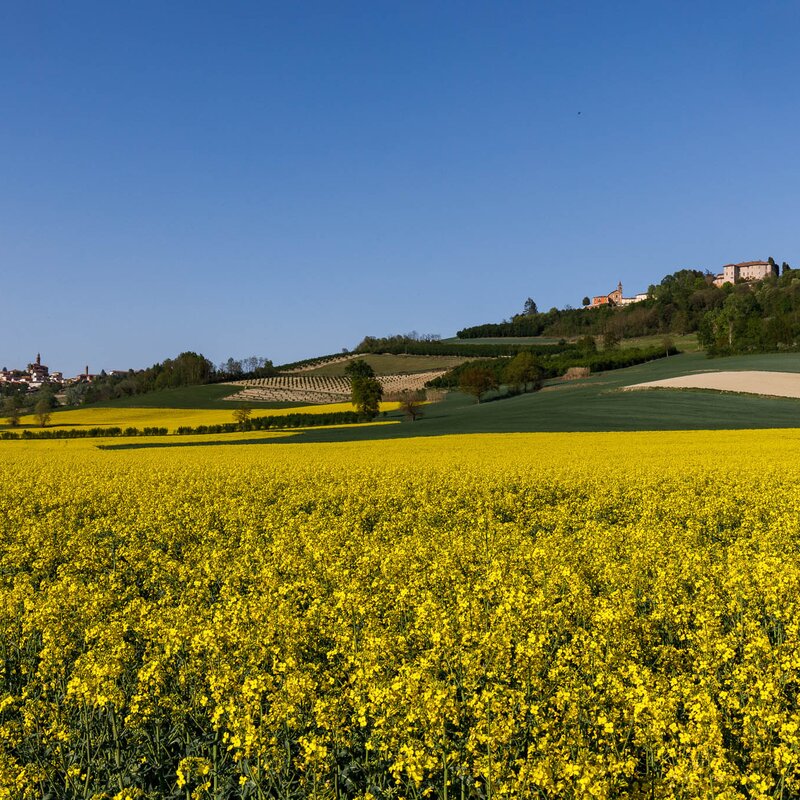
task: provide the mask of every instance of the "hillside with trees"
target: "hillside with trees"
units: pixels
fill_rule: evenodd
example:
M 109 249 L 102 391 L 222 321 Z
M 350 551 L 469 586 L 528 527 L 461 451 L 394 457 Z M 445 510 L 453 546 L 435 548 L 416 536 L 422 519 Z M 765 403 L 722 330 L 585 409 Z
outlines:
M 82 381 L 69 386 L 65 392 L 65 399 L 69 405 L 85 404 L 145 394 L 161 390 L 218 383 L 225 381 L 275 376 L 276 371 L 268 358 L 252 357 L 241 360 L 230 358 L 216 366 L 201 354 L 187 351 L 172 359 L 166 359 L 146 369 L 110 374 L 103 372 L 90 382 Z
M 757 281 L 745 281 L 715 286 L 712 273 L 686 269 L 668 275 L 658 284 L 649 286 L 647 300 L 618 307 L 608 305 L 595 308 L 538 310 L 529 297 L 522 313 L 500 323 L 489 323 L 462 329 L 456 334 L 462 340 L 503 337 L 543 336 L 569 338 L 585 336 L 602 336 L 607 343 L 640 336 L 697 334 L 699 342 L 712 355 L 753 352 L 769 352 L 800 347 L 800 270 L 791 269 L 784 261 L 780 275 Z
M 469 359 L 433 383 L 440 388 L 453 388 L 461 383 L 463 372 L 485 375 L 491 373 L 495 382 L 510 383 L 504 373 L 509 359 L 524 351 L 526 361 L 533 359 L 538 377 L 554 377 L 577 365 L 595 370 L 613 369 L 647 361 L 674 352 L 669 337 L 696 333 L 698 343 L 710 356 L 800 350 L 800 272 L 783 262 L 780 274 L 757 280 L 715 285 L 712 273 L 689 269 L 677 270 L 649 288 L 645 300 L 622 306 L 608 306 L 539 310 L 533 298 L 525 299 L 522 312 L 500 322 L 467 327 L 457 332 L 458 342 L 443 342 L 438 335 L 412 333 L 382 337 L 365 336 L 351 355 L 388 354 L 407 356 L 448 356 Z M 187 351 L 142 370 L 94 376 L 93 380 L 74 383 L 65 390 L 65 400 L 71 405 L 108 401 L 162 390 L 239 380 L 272 377 L 288 369 L 342 360 L 342 353 L 275 368 L 269 359 L 254 356 L 239 360 L 230 358 L 216 366 L 201 354 Z M 4 414 L 10 420 L 31 409 L 42 397 L 16 393 L 4 390 Z M 664 336 L 664 347 L 614 352 L 620 340 L 652 336 Z M 513 338 L 546 337 L 552 340 L 535 343 L 512 340 Z M 604 346 L 601 354 L 595 350 L 598 340 Z M 49 393 L 48 403 L 56 405 Z

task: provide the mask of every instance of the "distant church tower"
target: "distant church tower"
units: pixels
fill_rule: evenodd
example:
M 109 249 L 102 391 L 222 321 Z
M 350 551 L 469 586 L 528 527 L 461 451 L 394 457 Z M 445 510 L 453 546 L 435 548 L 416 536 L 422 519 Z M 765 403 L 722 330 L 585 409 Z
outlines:
M 607 301 L 609 305 L 620 305 L 622 300 L 623 292 L 622 285 L 621 281 L 620 281 L 616 290 L 615 290 L 608 295 L 608 301 Z

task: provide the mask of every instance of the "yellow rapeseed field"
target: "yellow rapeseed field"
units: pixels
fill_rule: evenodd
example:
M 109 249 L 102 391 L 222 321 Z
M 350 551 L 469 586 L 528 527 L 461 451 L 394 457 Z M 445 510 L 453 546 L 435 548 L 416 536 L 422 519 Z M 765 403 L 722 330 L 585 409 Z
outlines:
M 99 428 L 116 427 L 126 428 L 165 427 L 171 433 L 181 426 L 196 427 L 234 422 L 233 411 L 241 404 L 231 403 L 230 409 L 128 408 L 104 408 L 90 407 L 64 410 L 53 413 L 47 425 L 47 429 Z M 308 414 L 330 413 L 356 410 L 351 403 L 330 404 L 275 408 L 253 407 L 252 416 L 282 416 L 299 413 Z M 39 429 L 35 415 L 26 415 L 20 418 L 20 426 Z M 381 411 L 390 411 L 399 408 L 399 402 L 381 403 Z
M 292 435 L 270 435 L 263 444 L 167 447 L 102 452 L 90 440 L 0 441 L 0 798 L 493 798 L 788 798 L 800 795 L 800 492 L 800 430 L 774 431 L 483 435 L 336 444 L 292 444 Z

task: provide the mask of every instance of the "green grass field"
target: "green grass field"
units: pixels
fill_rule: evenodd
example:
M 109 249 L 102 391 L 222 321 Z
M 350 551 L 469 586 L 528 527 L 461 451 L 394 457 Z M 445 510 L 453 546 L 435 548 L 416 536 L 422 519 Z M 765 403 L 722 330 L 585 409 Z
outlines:
M 416 422 L 363 433 L 367 438 L 458 433 L 483 433 L 529 431 L 604 431 L 800 427 L 800 400 L 700 391 L 655 390 L 623 392 L 621 387 L 636 383 L 676 376 L 696 370 L 766 370 L 800 372 L 800 354 L 777 354 L 710 359 L 701 353 L 689 353 L 621 370 L 598 374 L 582 381 L 570 382 L 553 381 L 541 392 L 480 404 L 458 393 L 451 393 L 445 401 L 429 406 L 425 418 Z M 317 431 L 316 438 L 337 438 L 337 431 Z M 353 429 L 347 432 L 348 437 L 359 436 L 363 431 Z
M 355 356 L 364 360 L 371 366 L 377 375 L 388 375 L 424 372 L 441 369 L 445 370 L 464 362 L 466 358 L 455 356 L 435 356 L 379 354 L 365 354 Z M 326 364 L 310 370 L 305 370 L 298 375 L 337 377 L 344 375 L 348 362 L 342 361 L 332 364 Z
M 478 404 L 471 398 L 456 392 L 450 393 L 445 400 L 426 406 L 424 418 L 413 423 L 405 420 L 396 425 L 315 429 L 276 439 L 276 443 L 317 442 L 397 438 L 469 433 L 553 432 L 786 428 L 800 427 L 800 400 L 693 390 L 658 389 L 643 391 L 621 391 L 623 386 L 707 370 L 762 370 L 800 372 L 800 354 L 773 354 L 710 359 L 701 353 L 687 353 L 624 369 L 603 373 L 575 382 L 552 381 L 540 392 Z M 193 443 L 198 446 L 224 443 L 224 438 L 211 437 L 206 441 Z M 236 445 L 263 441 L 256 437 L 237 440 Z M 380 419 L 399 420 L 400 414 L 392 412 Z M 145 441 L 131 446 L 148 446 Z
M 624 349 L 627 348 L 647 348 L 651 347 L 662 346 L 667 338 L 681 351 L 686 353 L 695 352 L 700 352 L 700 346 L 697 340 L 697 335 L 693 333 L 682 335 L 671 335 L 667 336 L 661 335 L 647 336 L 631 338 L 622 340 L 619 346 Z M 602 347 L 602 337 L 598 337 L 598 347 Z
M 105 408 L 162 408 L 197 409 L 232 409 L 231 402 L 223 399 L 240 391 L 241 387 L 219 384 L 213 384 L 164 390 L 93 404 L 92 407 Z M 249 404 L 260 409 L 292 407 L 301 407 L 308 404 L 298 403 L 258 403 L 252 402 Z

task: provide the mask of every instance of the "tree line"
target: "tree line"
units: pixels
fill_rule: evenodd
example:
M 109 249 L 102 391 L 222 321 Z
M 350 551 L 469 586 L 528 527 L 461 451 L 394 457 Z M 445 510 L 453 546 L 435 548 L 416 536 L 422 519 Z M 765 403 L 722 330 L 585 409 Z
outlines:
M 486 357 L 509 355 L 514 355 L 523 349 L 536 351 L 543 354 L 557 352 L 570 346 L 566 340 L 547 344 L 530 345 L 525 343 L 488 343 L 472 344 L 450 343 L 435 340 L 425 341 L 407 338 L 405 334 L 383 337 L 366 336 L 353 351 L 358 354 L 379 354 L 408 355 Z
M 593 338 L 589 337 L 590 341 L 584 343 L 584 354 L 580 357 L 553 357 L 545 360 L 528 351 L 519 352 L 513 359 L 501 358 L 469 360 L 427 383 L 430 388 L 458 389 L 474 396 L 479 400 L 488 392 L 505 385 L 509 394 L 539 390 L 543 380 L 563 376 L 570 368 L 585 367 L 593 371 L 605 371 L 623 368 L 677 354 L 678 350 L 670 341 L 659 347 L 619 349 L 608 349 L 597 353 Z
M 795 270 L 793 275 L 782 275 L 776 279 L 768 279 L 753 285 L 743 284 L 734 286 L 725 296 L 722 302 L 711 309 L 704 315 L 698 327 L 698 340 L 711 356 L 745 353 L 796 350 L 800 349 L 800 270 Z
M 145 394 L 154 391 L 253 378 L 270 377 L 277 373 L 270 359 L 254 356 L 243 359 L 230 358 L 216 366 L 202 354 L 186 351 L 173 358 L 166 359 L 142 370 L 130 370 L 126 373 L 107 374 L 103 371 L 91 381 L 81 381 L 70 386 L 65 391 L 66 404 L 73 405 L 86 404 Z
M 0 431 L 0 439 L 6 440 L 17 439 L 73 439 L 84 438 L 150 436 L 163 436 L 168 435 L 168 429 L 161 427 L 143 427 L 145 428 L 111 426 L 103 428 L 99 427 L 64 429 L 47 429 L 35 431 L 27 429 L 20 431 Z
M 272 429 L 310 427 L 332 425 L 353 424 L 373 419 L 377 415 L 377 411 L 372 415 L 367 415 L 360 411 L 349 411 L 306 413 L 300 412 L 282 415 L 266 415 L 253 417 L 249 414 L 236 416 L 237 420 L 233 422 L 194 426 L 180 426 L 176 431 L 176 435 L 189 435 L 218 434 Z M 141 428 L 131 427 L 112 426 L 84 428 L 31 430 L 27 429 L 20 431 L 7 430 L 0 432 L 0 439 L 61 439 L 150 436 L 165 436 L 169 434 L 168 429 L 163 427 L 147 427 Z

